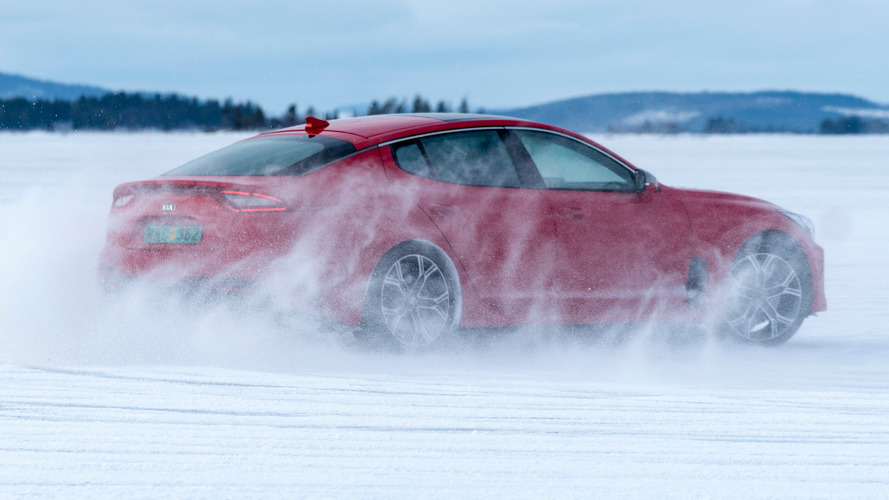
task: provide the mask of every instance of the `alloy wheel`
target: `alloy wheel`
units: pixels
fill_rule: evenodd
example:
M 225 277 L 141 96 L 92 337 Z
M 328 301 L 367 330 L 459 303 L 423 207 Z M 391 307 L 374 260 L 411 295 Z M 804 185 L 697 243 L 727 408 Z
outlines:
M 431 343 L 438 339 L 448 327 L 451 304 L 452 291 L 442 270 L 428 257 L 418 254 L 409 254 L 400 258 L 389 268 L 382 282 L 380 306 L 384 324 L 389 331 L 399 342 L 408 347 L 417 347 Z
M 801 279 L 793 265 L 780 256 L 770 253 L 752 253 L 736 261 L 732 266 L 729 276 L 729 290 L 726 300 L 726 319 L 734 333 L 748 340 L 760 343 L 767 343 L 779 340 L 795 328 L 800 316 L 803 302 L 803 291 Z

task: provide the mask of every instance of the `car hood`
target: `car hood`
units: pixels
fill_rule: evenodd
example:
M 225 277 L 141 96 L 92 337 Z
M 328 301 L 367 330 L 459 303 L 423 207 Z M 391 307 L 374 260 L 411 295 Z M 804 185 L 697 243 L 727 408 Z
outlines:
M 674 195 L 678 198 L 687 203 L 712 205 L 717 204 L 728 206 L 742 206 L 748 208 L 759 208 L 771 211 L 779 210 L 780 207 L 770 202 L 754 197 L 718 191 L 681 188 L 672 188 Z

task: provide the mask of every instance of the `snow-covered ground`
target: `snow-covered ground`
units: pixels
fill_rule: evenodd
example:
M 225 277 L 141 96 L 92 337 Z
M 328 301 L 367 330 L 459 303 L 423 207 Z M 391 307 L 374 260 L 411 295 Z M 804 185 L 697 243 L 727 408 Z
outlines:
M 826 252 L 828 311 L 807 321 L 790 343 L 776 348 L 756 348 L 697 339 L 665 339 L 660 332 L 640 332 L 619 343 L 592 334 L 530 331 L 475 339 L 472 347 L 408 357 L 366 353 L 348 348 L 340 336 L 313 325 L 224 309 L 195 314 L 164 296 L 107 304 L 94 289 L 94 270 L 113 188 L 119 182 L 152 176 L 243 136 L 234 134 L 1 134 L 0 140 L 0 497 L 526 497 L 664 497 L 885 498 L 889 489 L 889 139 L 885 137 L 748 136 L 713 137 L 607 136 L 595 137 L 667 184 L 727 190 L 758 196 L 811 216 Z

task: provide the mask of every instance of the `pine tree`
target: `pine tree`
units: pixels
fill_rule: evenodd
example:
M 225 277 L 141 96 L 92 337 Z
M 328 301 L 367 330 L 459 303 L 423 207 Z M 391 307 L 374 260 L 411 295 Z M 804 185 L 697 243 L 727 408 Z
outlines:
M 298 122 L 297 107 L 295 103 L 290 105 L 287 109 L 283 122 L 283 127 L 291 127 L 297 124 Z
M 418 93 L 413 100 L 413 107 L 412 112 L 417 113 L 426 113 L 431 112 L 431 107 L 428 101 L 424 100 Z

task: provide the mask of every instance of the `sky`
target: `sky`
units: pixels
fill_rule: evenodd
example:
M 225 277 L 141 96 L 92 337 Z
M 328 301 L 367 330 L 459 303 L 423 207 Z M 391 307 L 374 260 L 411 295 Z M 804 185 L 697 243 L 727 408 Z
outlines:
M 889 2 L 882 0 L 747 0 L 743 2 L 662 0 L 492 0 L 396 0 L 312 2 L 297 1 L 155 0 L 151 2 L 124 0 L 37 0 L 30 2 L 0 0 L 0 72 L 66 83 L 90 84 L 114 90 L 175 92 L 201 98 L 252 100 L 272 114 L 281 114 L 290 103 L 326 112 L 393 96 L 410 100 L 416 93 L 432 101 L 445 100 L 456 106 L 465 97 L 473 108 L 503 109 L 598 93 L 657 90 L 688 92 L 712 91 L 793 90 L 850 93 L 889 105 Z

